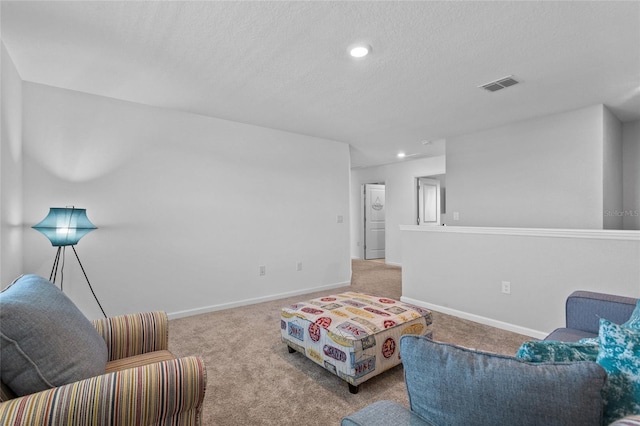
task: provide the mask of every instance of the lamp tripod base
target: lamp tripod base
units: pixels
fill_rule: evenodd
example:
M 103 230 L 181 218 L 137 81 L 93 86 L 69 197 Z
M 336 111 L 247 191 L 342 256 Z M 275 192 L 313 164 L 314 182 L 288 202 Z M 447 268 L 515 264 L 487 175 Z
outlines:
M 64 269 L 64 250 L 66 250 L 66 246 L 58 246 L 58 247 L 51 272 L 49 280 L 50 281 L 55 284 L 55 282 L 60 264 L 61 252 L 62 254 L 62 265 L 60 275 L 61 275 L 60 288 L 63 292 L 63 281 L 64 277 L 63 273 Z M 78 255 L 74 245 L 71 245 L 73 251 L 82 271 L 91 292 L 105 318 L 108 318 L 94 291 Z

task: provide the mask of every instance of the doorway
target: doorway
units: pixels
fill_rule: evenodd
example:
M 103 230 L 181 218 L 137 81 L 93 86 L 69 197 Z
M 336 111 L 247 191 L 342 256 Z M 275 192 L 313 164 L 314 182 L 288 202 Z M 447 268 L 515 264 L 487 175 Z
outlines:
M 442 217 L 445 213 L 444 202 L 444 189 L 442 183 L 444 176 L 416 177 L 417 203 L 417 217 L 416 224 L 424 226 L 442 225 Z
M 386 214 L 385 191 L 385 184 L 365 184 L 363 193 L 364 219 L 363 217 L 364 227 L 364 260 L 379 259 L 385 259 L 385 218 Z

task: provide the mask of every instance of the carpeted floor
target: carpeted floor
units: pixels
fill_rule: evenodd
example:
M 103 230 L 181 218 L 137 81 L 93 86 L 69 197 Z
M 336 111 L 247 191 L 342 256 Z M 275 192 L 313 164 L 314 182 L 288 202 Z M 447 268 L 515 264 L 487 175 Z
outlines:
M 280 339 L 280 308 L 306 299 L 348 290 L 359 291 L 397 299 L 401 297 L 401 269 L 384 263 L 354 260 L 352 267 L 352 286 L 346 287 L 179 319 L 170 321 L 170 350 L 177 355 L 199 355 L 205 360 L 208 381 L 203 413 L 203 425 L 338 425 L 341 418 L 377 400 L 388 399 L 409 406 L 401 366 L 389 370 L 363 383 L 358 394 L 350 394 L 345 382 L 298 353 L 290 354 Z M 437 312 L 433 312 L 434 339 L 492 352 L 513 355 L 522 342 L 530 338 Z

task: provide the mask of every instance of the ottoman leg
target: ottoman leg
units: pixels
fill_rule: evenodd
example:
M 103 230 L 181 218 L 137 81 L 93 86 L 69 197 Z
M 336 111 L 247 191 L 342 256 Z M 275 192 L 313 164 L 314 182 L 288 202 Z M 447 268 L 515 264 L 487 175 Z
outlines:
M 290 346 L 287 345 L 288 351 L 288 353 L 292 353 L 296 352 L 295 349 L 294 349 Z
M 349 383 L 348 382 L 349 392 L 352 394 L 357 394 L 359 390 L 359 385 L 353 385 Z

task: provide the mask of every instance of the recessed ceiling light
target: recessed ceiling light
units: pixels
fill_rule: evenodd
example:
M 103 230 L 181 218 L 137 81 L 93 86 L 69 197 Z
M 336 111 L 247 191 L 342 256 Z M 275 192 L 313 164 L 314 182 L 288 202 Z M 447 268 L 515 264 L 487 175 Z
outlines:
M 408 154 L 404 152 L 400 152 L 397 154 L 397 158 L 400 159 L 405 159 L 411 157 L 416 157 L 420 155 L 419 153 L 412 153 Z
M 368 55 L 371 51 L 371 46 L 363 44 L 358 44 L 360 45 L 354 45 L 349 48 L 349 53 L 352 57 L 357 58 L 362 58 Z

